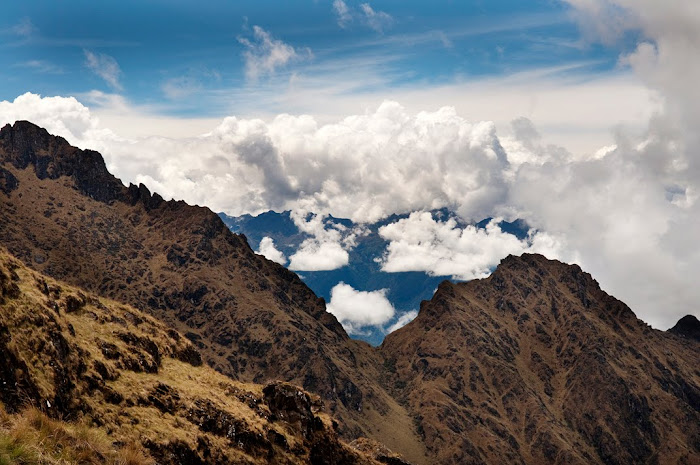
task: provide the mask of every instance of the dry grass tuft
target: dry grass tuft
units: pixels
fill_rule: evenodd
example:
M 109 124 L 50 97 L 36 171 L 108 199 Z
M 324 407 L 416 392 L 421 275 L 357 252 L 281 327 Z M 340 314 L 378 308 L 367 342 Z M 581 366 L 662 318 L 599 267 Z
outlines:
M 111 443 L 103 432 L 84 423 L 73 424 L 50 418 L 36 408 L 29 408 L 16 415 L 1 414 L 2 423 L 0 427 L 0 465 L 62 465 L 73 464 L 96 465 L 102 464 L 115 465 L 152 465 L 153 461 L 146 456 L 141 448 L 132 443 L 118 449 Z

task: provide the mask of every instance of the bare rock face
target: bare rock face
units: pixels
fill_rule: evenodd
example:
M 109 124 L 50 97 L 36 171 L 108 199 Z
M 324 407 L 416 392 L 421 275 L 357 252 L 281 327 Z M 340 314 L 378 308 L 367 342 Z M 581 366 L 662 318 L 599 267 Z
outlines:
M 436 463 L 448 464 L 543 463 L 579 464 L 691 463 L 700 453 L 700 348 L 695 341 L 682 340 L 651 328 L 636 318 L 626 305 L 603 292 L 596 281 L 577 266 L 568 265 L 536 255 L 506 258 L 489 278 L 460 284 L 442 283 L 431 302 L 425 302 L 416 320 L 388 337 L 380 349 L 393 373 L 387 378 L 397 396 L 407 404 Z
M 322 428 L 322 424 L 320 420 L 315 417 L 311 409 L 311 400 L 308 394 L 294 386 L 287 383 L 273 383 L 267 385 L 263 390 L 265 401 L 274 416 L 291 424 L 298 425 L 305 437 L 310 438 L 316 430 Z

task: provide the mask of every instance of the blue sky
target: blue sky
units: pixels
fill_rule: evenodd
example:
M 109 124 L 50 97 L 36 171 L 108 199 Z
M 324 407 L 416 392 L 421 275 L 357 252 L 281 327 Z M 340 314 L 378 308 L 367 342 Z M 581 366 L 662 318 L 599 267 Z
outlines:
M 254 1 L 147 1 L 92 2 L 86 1 L 37 1 L 11 2 L 3 7 L 0 63 L 1 99 L 10 99 L 27 91 L 47 95 L 81 95 L 93 90 L 119 95 L 159 113 L 176 116 L 205 117 L 298 110 L 261 98 L 258 105 L 239 98 L 240 94 L 255 95 L 290 87 L 290 79 L 323 79 L 323 86 L 351 79 L 347 85 L 333 90 L 332 95 L 377 92 L 383 89 L 422 88 L 565 65 L 576 65 L 566 73 L 582 80 L 605 73 L 618 73 L 617 58 L 625 43 L 607 47 L 584 41 L 565 4 L 554 1 L 463 1 L 423 2 L 407 1 L 343 2 L 347 12 L 342 16 L 337 2 L 307 0 L 290 2 Z M 255 76 L 246 73 L 246 41 L 254 46 L 261 42 L 254 32 L 257 25 L 273 40 L 293 48 L 295 56 Z M 113 65 L 110 78 L 98 69 Z M 367 79 L 351 78 L 356 70 L 362 71 Z M 92 68 L 89 64 L 88 55 L 94 57 Z

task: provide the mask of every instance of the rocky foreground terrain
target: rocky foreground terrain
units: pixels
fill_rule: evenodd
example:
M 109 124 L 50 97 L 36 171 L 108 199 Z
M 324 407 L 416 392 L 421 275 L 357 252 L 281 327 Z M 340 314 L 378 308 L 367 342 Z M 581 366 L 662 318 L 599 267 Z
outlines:
M 253 253 L 244 236 L 234 235 L 209 209 L 164 200 L 141 185 L 125 187 L 108 172 L 99 153 L 80 150 L 29 122 L 18 122 L 0 129 L 0 238 L 9 255 L 3 255 L 9 287 L 1 306 L 3 355 L 0 372 L 13 388 L 3 388 L 2 402 L 11 415 L 27 404 L 100 429 L 115 445 L 126 445 L 156 460 L 190 463 L 167 446 L 179 440 L 204 463 L 347 463 L 339 460 L 375 460 L 357 451 L 363 450 L 386 463 L 401 463 L 380 442 L 417 464 L 531 464 L 554 463 L 633 464 L 700 463 L 700 351 L 697 318 L 688 315 L 669 332 L 656 331 L 637 319 L 627 306 L 602 291 L 594 279 L 579 268 L 534 255 L 506 258 L 490 278 L 459 284 L 444 282 L 412 323 L 391 334 L 379 349 L 349 338 L 325 306 L 292 272 Z M 285 419 L 261 385 L 277 391 L 301 393 L 307 422 Z M 240 422 L 233 430 L 265 439 L 251 446 L 225 435 Z M 37 299 L 17 316 L 13 299 Z M 346 447 L 335 438 L 335 430 L 348 441 L 367 436 Z M 312 453 L 316 444 L 329 445 L 334 452 Z M 234 422 L 208 424 L 202 415 Z M 313 410 L 323 402 L 330 417 Z M 127 315 L 137 315 L 141 327 Z M 285 383 L 300 385 L 308 394 Z
M 375 458 L 405 463 L 387 449 L 374 453 L 376 445 L 368 440 L 361 441 L 362 447 L 353 448 L 339 441 L 334 420 L 324 413 L 322 399 L 287 383 L 275 382 L 263 386 L 236 382 L 205 365 L 198 350 L 182 335 L 132 307 L 86 293 L 31 271 L 5 252 L 0 251 L 0 352 L 4 356 L 0 368 L 0 405 L 6 412 L 0 423 L 0 461 L 14 451 L 15 457 L 9 463 L 58 463 L 69 453 L 43 446 L 58 433 L 65 441 L 55 443 L 55 449 L 70 448 L 75 461 L 101 463 L 110 459 L 114 462 L 176 464 L 232 463 L 239 464 L 380 464 Z M 81 420 L 82 428 L 72 434 L 66 421 Z M 100 452 L 92 445 L 107 437 L 111 445 Z

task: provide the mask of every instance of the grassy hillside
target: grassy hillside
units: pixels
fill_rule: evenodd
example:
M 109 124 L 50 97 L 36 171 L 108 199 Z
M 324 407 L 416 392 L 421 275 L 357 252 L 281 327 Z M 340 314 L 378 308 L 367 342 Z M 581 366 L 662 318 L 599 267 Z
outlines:
M 188 340 L 155 319 L 131 307 L 98 297 L 50 279 L 26 268 L 4 251 L 0 251 L 0 351 L 4 356 L 0 366 L 0 463 L 112 463 L 116 464 L 159 463 L 232 463 L 249 464 L 268 463 L 291 464 L 303 463 L 372 464 L 377 462 L 339 441 L 331 418 L 323 413 L 320 399 L 286 383 L 271 382 L 266 385 L 238 383 L 203 364 L 199 353 Z

